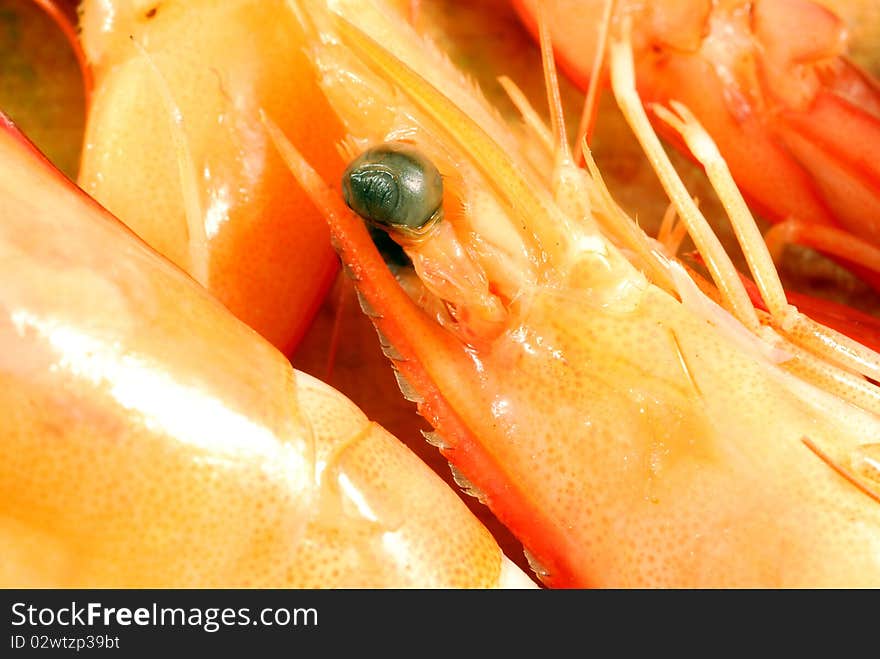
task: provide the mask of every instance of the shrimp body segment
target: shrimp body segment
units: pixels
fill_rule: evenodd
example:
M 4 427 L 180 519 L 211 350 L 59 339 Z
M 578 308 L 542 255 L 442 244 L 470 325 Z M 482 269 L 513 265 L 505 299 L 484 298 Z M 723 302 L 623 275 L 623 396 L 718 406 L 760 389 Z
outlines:
M 344 165 L 332 145 L 342 130 L 318 91 L 301 48 L 302 33 L 282 0 L 259 1 L 137 2 L 132 0 L 84 1 L 81 8 L 82 42 L 94 75 L 95 88 L 91 98 L 79 182 L 82 187 L 156 249 L 204 285 L 234 313 L 287 354 L 298 344 L 339 268 L 329 243 L 326 226 L 266 141 L 257 113 L 260 106 L 271 112 L 327 176 L 339 176 Z
M 681 265 L 664 257 L 650 239 L 614 222 L 623 214 L 603 191 L 598 176 L 566 168 L 564 154 L 547 152 L 541 161 L 534 134 L 512 131 L 483 104 L 477 91 L 441 57 L 426 65 L 433 51 L 388 8 L 342 1 L 303 2 L 314 30 L 311 54 L 328 98 L 345 124 L 352 155 L 390 140 L 415 148 L 438 167 L 446 187 L 443 218 L 432 234 L 413 241 L 391 232 L 412 260 L 412 268 L 386 266 L 362 223 L 281 138 L 277 140 L 294 172 L 326 214 L 342 257 L 405 385 L 404 389 L 438 431 L 436 442 L 470 491 L 479 496 L 523 542 L 543 583 L 552 586 L 880 586 L 880 510 L 876 464 L 880 421 L 875 414 L 788 368 L 796 350 L 767 327 L 745 325 L 702 292 Z
M 406 448 L 334 389 L 292 368 L 285 357 L 170 262 L 161 257 L 49 165 L 5 120 L 0 135 L 0 334 L 0 555 L 0 583 L 6 586 L 153 587 L 263 586 L 268 587 L 483 587 L 532 583 L 505 559 L 491 536 L 450 488 Z

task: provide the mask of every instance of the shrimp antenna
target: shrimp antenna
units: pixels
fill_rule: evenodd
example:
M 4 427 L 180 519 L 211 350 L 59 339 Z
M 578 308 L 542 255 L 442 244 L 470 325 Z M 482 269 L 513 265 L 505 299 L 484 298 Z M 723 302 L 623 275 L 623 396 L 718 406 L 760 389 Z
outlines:
M 330 336 L 325 367 L 324 378 L 326 382 L 330 383 L 334 371 L 342 334 L 343 319 L 348 298 L 347 292 L 347 288 L 341 281 L 336 301 L 335 306 L 333 323 Z
M 859 481 L 858 477 L 850 470 L 836 462 L 826 453 L 807 437 L 802 437 L 801 442 L 828 466 L 842 477 L 853 485 L 859 490 L 875 501 L 880 503 L 880 495 Z
M 499 83 L 508 96 L 514 106 L 520 113 L 524 122 L 548 153 L 553 154 L 553 136 L 520 88 L 508 77 L 503 75 L 498 78 Z
M 539 2 L 537 6 L 537 18 L 545 83 L 550 113 L 551 129 L 556 146 L 557 160 L 557 166 L 574 162 L 566 137 L 564 116 L 550 33 L 543 2 Z
M 724 247 L 705 218 L 699 210 L 681 180 L 649 122 L 636 88 L 632 47 L 630 38 L 631 24 L 627 17 L 622 24 L 622 35 L 611 43 L 610 50 L 612 88 L 624 117 L 647 155 L 665 191 L 675 206 L 679 216 L 688 228 L 688 232 L 704 260 L 714 282 L 720 291 L 725 308 L 755 335 L 759 333 L 760 323 L 742 281 Z
M 581 144 L 585 142 L 589 144 L 597 120 L 600 84 L 604 76 L 603 71 L 608 38 L 612 18 L 616 4 L 615 0 L 605 0 L 602 19 L 599 26 L 598 33 L 597 46 L 591 71 L 588 89 L 577 133 L 576 143 Z M 580 167 L 585 165 L 583 149 L 577 149 L 575 156 L 575 164 Z
M 742 197 L 714 143 L 691 112 L 680 103 L 670 101 L 671 111 L 656 105 L 653 109 L 656 116 L 680 133 L 695 157 L 703 166 L 730 219 L 762 297 L 770 313 L 770 325 L 793 345 L 803 350 L 787 369 L 801 369 L 806 378 L 839 383 L 841 394 L 854 404 L 876 412 L 880 403 L 880 389 L 872 383 L 880 380 L 880 354 L 840 333 L 814 321 L 789 304 L 767 248 Z M 622 36 L 610 45 L 612 87 L 624 116 L 651 161 L 653 167 L 702 257 L 720 293 L 723 305 L 753 334 L 767 336 L 736 269 L 708 222 L 693 202 L 651 126 L 636 90 L 629 20 L 623 22 Z M 866 375 L 870 380 L 853 375 Z
M 711 138 L 690 110 L 677 101 L 670 101 L 671 111 L 661 106 L 654 107 L 655 115 L 680 134 L 697 160 L 701 163 L 726 211 L 756 284 L 776 326 L 794 342 L 820 357 L 871 378 L 876 381 L 880 380 L 880 354 L 850 338 L 809 318 L 788 303 L 785 292 L 767 246 L 724 160 Z

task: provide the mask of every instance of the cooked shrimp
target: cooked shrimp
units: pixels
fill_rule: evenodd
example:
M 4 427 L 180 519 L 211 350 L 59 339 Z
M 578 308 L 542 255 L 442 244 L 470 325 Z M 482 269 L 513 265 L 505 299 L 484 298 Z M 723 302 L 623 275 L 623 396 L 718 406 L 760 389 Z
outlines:
M 822 326 L 786 303 L 765 246 L 711 139 L 684 105 L 660 110 L 661 117 L 693 148 L 718 188 L 771 312 L 755 311 L 737 273 L 670 165 L 646 117 L 634 83 L 632 51 L 624 32 L 613 35 L 611 65 L 616 97 L 707 265 L 710 280 L 689 272 L 636 226 L 614 202 L 589 158 L 590 174 L 576 168 L 562 135 L 527 117 L 531 132 L 513 133 L 441 56 L 380 3 L 294 2 L 312 35 L 311 56 L 328 99 L 345 124 L 352 165 L 345 184 L 352 185 L 367 152 L 393 174 L 380 184 L 350 187 L 349 203 L 314 171 L 266 113 L 266 126 L 297 178 L 324 210 L 344 263 L 351 273 L 407 393 L 438 432 L 435 440 L 468 489 L 481 498 L 523 541 L 543 582 L 555 586 L 880 586 L 879 390 L 873 383 L 880 356 Z M 393 179 L 408 170 L 382 155 L 403 150 L 423 171 L 435 166 L 443 184 L 440 218 L 429 202 L 415 233 L 388 207 L 375 214 L 379 185 L 403 198 Z M 388 268 L 361 219 L 388 232 L 413 264 Z M 545 58 L 553 100 L 553 64 Z

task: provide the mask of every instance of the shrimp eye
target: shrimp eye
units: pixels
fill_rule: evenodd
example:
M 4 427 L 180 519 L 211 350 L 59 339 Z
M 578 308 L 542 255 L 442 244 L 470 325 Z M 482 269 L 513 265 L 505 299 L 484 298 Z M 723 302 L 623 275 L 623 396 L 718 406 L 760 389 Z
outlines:
M 366 221 L 380 228 L 399 231 L 405 235 L 417 237 L 422 235 L 440 218 L 443 189 L 442 180 L 439 172 L 433 163 L 416 150 L 403 144 L 385 143 L 366 151 L 349 164 L 343 175 L 342 188 L 344 199 L 348 206 Z

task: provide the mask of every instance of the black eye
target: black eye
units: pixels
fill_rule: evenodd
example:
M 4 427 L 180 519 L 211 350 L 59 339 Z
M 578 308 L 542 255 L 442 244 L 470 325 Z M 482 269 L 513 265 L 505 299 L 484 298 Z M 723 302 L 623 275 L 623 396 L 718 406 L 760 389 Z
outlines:
M 342 182 L 343 195 L 347 205 L 366 221 L 385 229 L 394 229 L 410 235 L 421 235 L 440 217 L 443 189 L 441 176 L 435 166 L 415 149 L 401 144 L 387 143 L 368 150 L 353 161 L 344 172 Z

